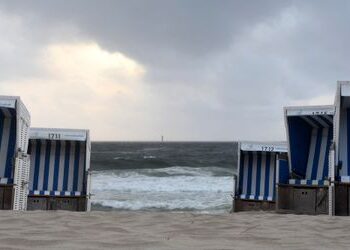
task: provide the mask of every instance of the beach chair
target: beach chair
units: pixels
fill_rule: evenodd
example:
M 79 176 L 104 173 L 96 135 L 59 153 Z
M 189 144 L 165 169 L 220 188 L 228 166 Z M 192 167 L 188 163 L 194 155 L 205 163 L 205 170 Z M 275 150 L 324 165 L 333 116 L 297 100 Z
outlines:
M 238 177 L 235 178 L 233 196 L 233 212 L 255 210 L 275 210 L 275 190 L 277 170 L 280 163 L 288 164 L 287 161 L 287 146 L 285 142 L 238 142 Z
M 278 195 L 277 210 L 280 211 L 305 214 L 328 214 L 329 160 L 330 150 L 333 140 L 333 119 L 335 112 L 335 106 L 303 106 L 299 107 L 285 107 L 284 112 L 285 122 L 287 133 L 289 168 L 289 174 L 287 179 L 283 178 L 278 181 Z
M 27 202 L 28 183 L 29 175 L 29 157 L 27 156 L 28 140 L 28 132 L 30 125 L 30 115 L 24 104 L 22 102 L 19 97 L 4 96 L 0 96 L 0 209 L 13 210 L 26 210 Z
M 333 212 L 337 215 L 350 215 L 350 82 L 342 81 L 338 83 L 335 101 L 336 110 L 335 121 L 335 159 L 333 168 L 334 182 L 335 189 L 333 194 L 335 198 L 333 204 L 335 207 Z
M 30 128 L 29 152 L 31 159 L 31 163 L 29 183 L 28 210 L 59 210 L 82 211 L 90 211 L 90 156 L 91 148 L 88 130 L 59 129 L 45 128 Z

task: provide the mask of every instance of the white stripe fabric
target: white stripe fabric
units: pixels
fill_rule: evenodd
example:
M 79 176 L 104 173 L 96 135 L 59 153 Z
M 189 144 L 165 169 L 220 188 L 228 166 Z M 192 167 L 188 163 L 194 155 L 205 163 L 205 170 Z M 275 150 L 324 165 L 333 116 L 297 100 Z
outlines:
M 86 152 L 86 148 L 84 143 L 80 143 L 80 153 L 79 168 L 78 185 L 78 190 L 83 190 L 83 185 L 85 169 L 85 165 L 86 161 L 85 162 Z
M 31 146 L 30 146 L 32 149 L 30 153 L 30 157 L 31 167 L 32 169 L 32 167 L 35 163 L 36 159 L 36 148 L 37 142 L 35 141 L 33 141 Z M 29 185 L 29 189 L 31 189 L 32 191 L 33 187 L 34 176 L 34 172 L 31 168 L 30 174 Z
M 59 166 L 58 186 L 58 190 L 63 190 L 63 185 L 64 173 L 65 155 L 66 143 L 65 141 L 61 141 L 60 159 Z
M 257 166 L 257 153 L 255 152 L 253 152 L 253 163 L 251 183 L 251 191 L 250 193 L 251 199 L 255 199 L 256 191 L 256 182 L 257 170 L 258 170 L 256 166 Z
M 70 155 L 69 169 L 68 184 L 68 190 L 73 190 L 73 184 L 74 174 L 74 170 L 75 150 L 76 144 L 75 142 L 71 142 Z
M 306 173 L 306 179 L 311 179 L 312 171 L 313 167 L 313 163 L 314 159 L 316 146 L 317 136 L 317 129 L 315 128 L 312 130 L 311 139 L 309 154 L 307 166 Z
M 323 179 L 323 175 L 325 160 L 327 151 L 326 153 L 328 138 L 328 136 L 329 128 L 324 128 L 322 131 L 322 138 L 320 151 L 320 155 L 318 164 L 317 175 L 317 180 L 321 180 Z
M 274 167 L 270 168 L 269 186 L 269 189 L 268 200 L 272 201 L 273 200 L 275 185 L 274 186 L 275 180 L 275 171 L 276 155 L 277 154 L 273 153 L 271 155 L 271 165 Z
M 38 190 L 43 190 L 44 172 L 45 163 L 46 149 L 46 141 L 42 141 L 40 152 L 41 152 L 40 159 L 39 169 L 38 176 Z M 35 174 L 37 174 L 36 172 Z
M 262 152 L 261 169 L 261 174 L 260 189 L 259 200 L 263 200 L 265 196 L 265 178 L 263 178 L 266 174 L 266 152 Z
M 53 190 L 54 173 L 55 161 L 56 145 L 56 141 L 51 141 L 51 148 L 50 155 L 49 168 L 48 185 L 48 190 Z

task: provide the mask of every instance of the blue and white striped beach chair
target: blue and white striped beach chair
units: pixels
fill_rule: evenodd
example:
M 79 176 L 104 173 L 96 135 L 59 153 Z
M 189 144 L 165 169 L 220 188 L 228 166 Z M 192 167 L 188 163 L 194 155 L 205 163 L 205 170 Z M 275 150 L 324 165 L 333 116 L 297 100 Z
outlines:
M 30 114 L 22 102 L 19 97 L 4 96 L 0 96 L 0 209 L 26 210 L 27 200 L 27 189 L 29 166 L 29 157 L 26 155 L 28 146 L 28 132 L 30 125 Z
M 338 86 L 335 101 L 336 110 L 335 123 L 335 158 L 333 170 L 334 179 L 335 187 L 335 192 L 331 194 L 335 197 L 333 205 L 335 206 L 334 211 L 335 215 L 350 215 L 350 143 L 350 82 L 338 82 Z
M 236 186 L 235 184 L 234 199 L 234 211 L 251 210 L 269 210 L 274 208 L 276 193 L 275 184 L 276 186 L 276 170 L 279 163 L 279 159 L 282 158 L 286 159 L 287 148 L 286 143 L 280 142 L 240 142 L 238 145 L 238 181 Z
M 331 145 L 333 141 L 333 120 L 335 112 L 334 106 L 303 106 L 299 107 L 285 107 L 285 121 L 287 133 L 289 166 L 289 180 L 279 180 L 279 195 L 278 208 L 292 211 L 298 213 L 328 213 L 328 197 L 329 175 L 329 155 Z
M 59 129 L 53 129 L 31 128 L 30 135 L 29 153 L 31 156 L 31 168 L 29 182 L 29 204 L 28 209 L 63 209 L 79 211 L 89 210 L 89 187 L 90 178 L 89 174 L 90 158 L 90 147 L 89 132 L 85 130 Z

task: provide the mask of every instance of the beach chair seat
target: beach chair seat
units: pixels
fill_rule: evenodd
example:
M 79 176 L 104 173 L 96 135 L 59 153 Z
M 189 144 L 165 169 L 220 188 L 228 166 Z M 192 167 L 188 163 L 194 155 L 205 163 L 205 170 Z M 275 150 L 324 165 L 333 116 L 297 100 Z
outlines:
M 329 185 L 329 181 L 327 180 L 316 180 L 300 179 L 289 179 L 289 184 L 292 185 L 301 185 L 318 186 L 327 186 Z
M 0 186 L 1 184 L 4 185 L 5 184 L 6 185 L 13 184 L 13 179 L 11 178 L 0 178 Z
M 273 201 L 274 199 L 274 197 L 272 196 L 260 196 L 250 195 L 242 194 L 241 193 L 240 198 L 244 200 L 261 201 Z
M 350 176 L 340 176 L 337 178 L 337 182 L 338 181 L 342 183 L 350 183 Z
M 29 195 L 36 196 L 71 196 L 69 197 L 74 196 L 72 197 L 78 196 L 82 196 L 86 194 L 84 192 L 74 191 L 76 192 L 66 191 L 45 191 L 35 190 L 33 191 L 29 191 Z

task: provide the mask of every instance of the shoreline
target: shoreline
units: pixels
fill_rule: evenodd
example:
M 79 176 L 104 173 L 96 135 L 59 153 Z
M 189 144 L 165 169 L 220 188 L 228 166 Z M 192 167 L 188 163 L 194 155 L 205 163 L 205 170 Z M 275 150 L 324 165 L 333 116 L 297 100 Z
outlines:
M 30 211 L 24 212 L 0 211 L 0 248 L 11 249 L 114 249 L 248 249 L 256 248 L 261 249 L 279 249 L 283 247 L 290 249 L 347 249 L 350 244 L 350 234 L 347 229 L 350 225 L 350 217 L 311 216 L 305 215 L 278 214 L 271 212 L 243 212 L 232 214 L 208 214 L 157 212 L 108 212 L 96 211 L 85 213 L 58 211 Z

